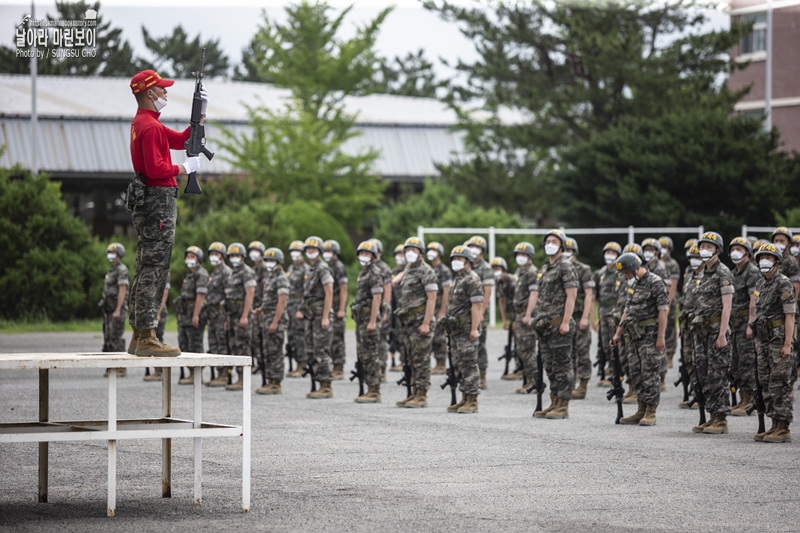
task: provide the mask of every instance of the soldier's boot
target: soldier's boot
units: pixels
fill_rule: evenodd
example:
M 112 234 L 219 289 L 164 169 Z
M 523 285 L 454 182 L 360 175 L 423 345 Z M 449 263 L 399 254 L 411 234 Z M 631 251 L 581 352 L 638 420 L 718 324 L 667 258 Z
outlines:
M 662 391 L 666 391 L 666 385 L 665 381 L 666 373 L 660 375 L 660 390 Z
M 458 408 L 456 412 L 459 414 L 473 414 L 478 412 L 478 404 L 477 400 L 478 396 L 477 394 L 468 394 L 464 403 L 461 407 Z
M 386 383 L 387 381 L 386 369 L 382 367 L 381 372 L 381 381 L 382 383 Z M 402 367 L 401 368 L 402 370 Z
M 570 399 L 560 399 L 558 404 L 556 407 L 546 414 L 545 419 L 568 419 L 569 417 L 568 404 L 569 406 Z
M 307 393 L 305 398 L 314 399 L 326 399 L 333 398 L 333 391 L 331 385 L 331 381 L 319 381 L 319 387 L 317 391 Z
M 771 427 L 763 432 L 754 435 L 754 440 L 758 442 L 763 442 L 765 436 L 772 433 L 776 430 L 777 426 L 777 422 L 775 419 L 771 419 L 772 421 Z
M 225 383 L 225 389 L 235 391 L 243 389 L 243 379 L 241 371 L 237 368 L 236 373 L 237 371 L 237 381 L 229 384 Z
M 480 380 L 479 388 L 484 391 L 487 387 L 486 376 L 486 370 L 479 370 Z
M 178 384 L 181 385 L 189 385 L 193 384 L 195 368 L 191 368 L 190 367 L 188 376 L 178 380 Z
M 406 403 L 404 407 L 409 408 L 422 408 L 427 407 L 427 389 L 421 388 L 416 388 L 416 395 L 408 401 Z
M 667 356 L 667 360 L 668 368 L 673 368 L 673 366 L 674 352 L 672 353 L 668 353 Z
M 645 413 L 641 420 L 640 419 L 639 425 L 644 426 L 652 426 L 656 424 L 656 412 L 658 405 L 656 404 L 647 404 Z
M 332 376 L 334 380 L 343 380 L 344 378 L 344 365 L 342 364 L 333 364 Z
M 694 426 L 693 425 L 692 431 L 695 433 L 703 433 L 706 427 L 710 426 L 714 420 L 714 416 L 712 414 L 712 417 L 708 419 L 705 423 Z
M 413 386 L 411 394 L 408 397 L 403 400 L 397 401 L 396 404 L 397 407 L 405 407 L 407 403 L 413 399 L 416 396 L 417 392 L 417 388 Z
M 589 379 L 580 379 L 580 383 L 578 388 L 572 391 L 572 399 L 586 399 L 587 390 Z
M 704 428 L 703 433 L 706 434 L 728 434 L 728 426 L 726 418 L 728 416 L 724 414 L 717 414 L 712 416 L 712 422 L 708 426 Z
M 274 395 L 282 393 L 282 389 L 280 384 L 282 380 L 272 379 L 268 379 L 267 384 L 263 386 L 256 389 L 255 393 L 263 395 Z
M 605 380 L 599 380 L 597 384 L 598 387 L 610 387 L 613 385 L 612 384 L 611 380 L 607 379 L 603 379 Z
M 381 403 L 380 385 L 376 385 L 374 386 L 368 386 L 368 391 L 363 395 L 357 397 L 353 400 L 357 403 Z
M 180 349 L 167 345 L 158 340 L 153 329 L 140 330 L 140 335 L 138 339 L 135 351 L 135 355 L 139 357 L 178 357 L 181 353 Z
M 161 381 L 162 377 L 162 368 L 158 367 L 153 370 L 155 371 L 149 375 L 145 375 L 143 379 L 145 381 Z
M 225 387 L 227 384 L 228 369 L 224 367 L 219 369 L 217 374 L 215 378 L 206 383 L 207 386 L 212 387 Z
M 117 377 L 127 377 L 127 368 L 118 368 L 117 367 L 116 372 Z
M 131 336 L 131 340 L 127 349 L 127 353 L 132 355 L 136 355 L 136 349 L 138 345 L 138 340 L 143 334 L 143 333 L 147 331 L 146 329 L 136 329 L 134 328 Z
M 763 442 L 778 443 L 791 443 L 791 436 L 789 428 L 790 422 L 785 420 L 778 420 L 774 423 L 776 424 L 776 429 L 763 437 Z
M 558 404 L 559 400 L 556 394 L 550 393 L 550 397 L 551 403 L 548 407 L 540 411 L 534 411 L 534 417 L 539 418 L 545 418 L 547 414 L 553 410 Z
M 307 362 L 303 361 L 304 362 L 298 362 L 295 370 L 286 373 L 286 377 L 298 378 L 302 377 L 302 375 L 306 368 Z
M 529 382 L 526 382 L 524 379 L 522 386 L 515 389 L 516 394 L 528 394 L 527 390 L 527 386 Z M 530 392 L 532 393 L 536 393 L 536 389 L 535 388 Z
M 749 408 L 753 401 L 753 397 L 751 392 L 744 389 L 741 393 L 741 399 L 740 403 L 731 410 L 731 416 L 747 416 L 746 408 Z
M 402 372 L 403 370 L 403 365 L 401 364 L 397 365 L 395 365 L 391 366 L 389 370 L 393 372 Z
M 443 360 L 436 360 L 436 362 L 435 366 L 431 369 L 430 373 L 433 374 L 445 374 L 446 372 L 446 368 L 445 361 Z
M 636 391 L 631 383 L 629 392 L 623 396 L 623 403 L 628 404 L 633 404 L 638 403 L 638 399 Z
M 523 374 L 521 370 L 519 371 L 510 373 L 502 375 L 501 378 L 503 380 L 514 380 L 521 379 L 523 378 Z
M 646 413 L 647 408 L 647 404 L 642 401 L 638 401 L 638 410 L 633 414 L 627 417 L 620 418 L 620 424 L 624 424 L 628 425 L 639 424 L 644 417 Z
M 462 392 L 462 399 L 458 402 L 452 405 L 447 407 L 447 411 L 450 412 L 456 412 L 466 403 L 467 399 L 467 395 Z

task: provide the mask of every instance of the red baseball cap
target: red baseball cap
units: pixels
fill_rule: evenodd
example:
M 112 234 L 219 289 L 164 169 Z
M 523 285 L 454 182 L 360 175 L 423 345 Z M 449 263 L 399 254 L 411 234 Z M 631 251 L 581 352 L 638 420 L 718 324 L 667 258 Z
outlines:
M 134 95 L 139 93 L 153 86 L 165 87 L 169 87 L 174 84 L 174 80 L 164 79 L 160 77 L 160 75 L 153 70 L 144 70 L 136 74 L 132 79 L 130 85 Z

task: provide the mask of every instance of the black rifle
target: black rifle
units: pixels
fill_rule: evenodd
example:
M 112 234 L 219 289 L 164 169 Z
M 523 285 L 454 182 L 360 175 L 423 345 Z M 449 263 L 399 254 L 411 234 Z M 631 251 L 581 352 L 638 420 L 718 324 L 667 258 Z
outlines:
M 258 338 L 259 344 L 259 352 L 260 354 L 259 365 L 262 378 L 262 386 L 266 386 L 267 381 L 266 374 L 266 355 L 264 349 L 263 328 L 259 325 L 256 326 L 260 329 Z
M 230 355 L 232 351 L 230 341 L 230 333 L 231 329 L 230 318 L 228 320 L 228 327 L 225 328 L 226 346 L 226 353 Z M 225 370 L 227 373 L 227 384 L 232 384 L 232 367 L 226 367 Z
M 679 364 L 679 370 L 680 378 L 674 382 L 674 386 L 677 387 L 682 384 L 683 386 L 683 401 L 687 403 L 689 399 L 690 383 L 690 377 L 685 362 L 684 348 L 685 336 L 681 340 L 681 344 Z M 684 335 L 689 334 L 685 330 Z
M 513 344 L 513 332 L 511 326 L 509 326 L 508 333 L 508 339 L 504 349 L 504 354 L 498 357 L 498 361 L 505 360 L 505 367 L 503 375 L 509 374 L 510 364 L 516 357 L 516 353 L 515 348 Z
M 311 382 L 311 392 L 316 392 L 317 389 L 315 377 L 315 372 L 312 365 L 310 360 L 306 362 L 306 366 L 301 377 L 310 376 Z
M 537 404 L 534 413 L 542 410 L 542 399 L 543 393 L 546 387 L 544 383 L 543 376 L 544 369 L 543 368 L 543 363 L 541 353 L 541 340 L 537 344 L 537 370 L 534 383 L 526 388 L 526 392 L 529 394 L 535 389 L 537 392 Z
M 185 379 L 185 376 L 184 367 L 180 367 L 180 379 Z
M 731 407 L 737 405 L 736 393 L 738 389 L 736 385 L 735 379 L 733 373 L 729 371 L 728 373 L 729 383 L 731 395 Z
M 598 319 L 598 342 L 597 361 L 592 365 L 599 368 L 597 374 L 602 382 L 606 380 L 605 370 L 606 364 L 607 366 L 605 347 L 603 343 L 602 330 L 602 324 L 599 322 L 603 319 Z
M 617 414 L 615 424 L 620 424 L 620 420 L 623 416 L 622 400 L 624 395 L 623 378 L 623 373 L 618 346 L 613 346 L 612 350 L 613 354 L 612 369 L 613 369 L 612 382 L 612 388 L 607 393 L 607 399 L 610 401 L 615 398 L 617 405 Z
M 446 381 L 441 386 L 442 391 L 449 386 L 451 390 L 451 406 L 457 404 L 457 396 L 456 389 L 458 385 L 458 381 L 453 363 L 451 339 L 449 328 L 445 327 L 446 335 L 448 359 L 448 368 L 446 372 Z M 446 322 L 450 318 L 445 318 Z
M 195 157 L 202 153 L 210 161 L 215 154 L 205 147 L 205 138 L 204 127 L 201 123 L 202 98 L 201 97 L 203 70 L 206 48 L 202 48 L 200 71 L 192 72 L 195 77 L 195 89 L 193 94 L 191 115 L 190 122 L 190 135 L 184 146 L 187 157 Z M 193 172 L 188 175 L 188 180 L 184 192 L 187 194 L 201 194 L 202 192 L 196 177 L 196 172 Z
M 407 398 L 410 398 L 412 395 L 412 370 L 410 365 L 408 362 L 408 355 L 404 350 L 403 357 L 404 362 L 403 367 L 403 375 L 397 382 L 398 385 L 405 385 L 407 390 Z
M 392 367 L 396 366 L 395 355 L 399 349 L 397 337 L 397 324 L 394 307 L 395 307 L 394 300 L 394 295 L 392 298 L 392 305 L 390 325 L 389 336 L 388 341 L 391 358 L 391 365 Z
M 293 343 L 291 342 L 287 342 L 286 347 L 286 357 L 288 360 L 288 371 L 291 372 L 293 371 L 293 362 L 296 358 Z
M 705 398 L 701 382 L 696 371 L 696 379 L 692 390 L 694 395 L 688 402 L 688 407 L 692 408 L 696 402 L 698 404 L 700 413 L 700 419 L 699 424 L 701 425 L 706 423 L 705 405 Z
M 348 379 L 352 382 L 357 377 L 359 385 L 359 396 L 364 396 L 364 368 L 362 363 L 360 359 L 357 359 L 355 366 L 355 370 L 351 371 L 351 377 Z
M 103 341 L 102 352 L 109 352 L 111 351 L 107 343 L 106 330 L 106 325 L 107 315 L 108 314 L 104 313 L 103 318 L 102 330 L 103 334 Z
M 762 385 L 759 378 L 757 365 L 757 355 L 754 360 L 755 370 L 755 387 L 752 392 L 753 396 L 753 404 L 746 409 L 747 416 L 751 415 L 754 410 L 756 410 L 758 415 L 758 433 L 765 433 L 765 418 L 766 406 L 764 401 Z M 753 354 L 756 355 L 755 349 Z

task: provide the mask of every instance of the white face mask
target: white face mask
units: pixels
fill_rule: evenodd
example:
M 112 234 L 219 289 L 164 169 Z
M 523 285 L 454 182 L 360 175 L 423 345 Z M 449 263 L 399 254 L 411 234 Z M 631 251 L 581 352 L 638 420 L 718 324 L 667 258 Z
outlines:
M 323 252 L 323 258 L 325 262 L 329 262 L 331 261 L 333 257 L 333 253 L 331 252 Z
M 732 261 L 736 264 L 740 263 L 744 257 L 744 253 L 738 250 L 735 250 L 730 252 L 730 257 Z
M 160 113 L 167 105 L 167 100 L 160 97 L 158 99 L 154 101 L 154 104 L 156 111 Z
M 493 272 L 493 276 L 495 279 L 499 279 L 502 277 L 503 273 L 503 271 L 501 270 L 494 270 Z
M 185 262 L 186 266 L 190 269 L 194 269 L 197 265 L 197 261 L 194 259 L 187 259 Z
M 465 264 L 465 260 L 455 259 L 451 261 L 451 266 L 453 271 L 458 272 L 460 271 L 464 268 Z
M 302 260 L 302 253 L 298 251 L 291 251 L 290 253 L 290 257 L 291 257 L 293 261 L 299 261 L 301 258 Z
M 405 251 L 405 257 L 406 261 L 410 264 L 414 263 L 419 259 L 420 255 L 418 252 L 411 250 L 407 250 L 409 251 Z
M 714 255 L 714 252 L 710 250 L 706 249 L 703 249 L 699 251 L 699 252 L 701 259 L 706 262 L 710 260 Z
M 428 261 L 434 261 L 438 256 L 438 252 L 437 252 L 433 250 L 429 250 L 426 254 Z
M 256 262 L 261 256 L 260 252 L 259 252 L 255 250 L 249 252 L 249 257 L 251 261 Z
M 273 271 L 276 267 L 278 262 L 268 261 L 266 262 L 265 263 L 265 267 L 267 270 L 268 271 Z
M 108 261 L 112 263 L 116 261 L 117 257 L 117 254 L 112 252 L 113 253 L 107 253 L 107 257 Z
M 474 246 L 469 246 L 468 248 L 472 251 L 472 255 L 476 258 L 483 253 L 483 251 L 480 247 Z
M 783 244 L 774 243 L 780 254 L 783 254 L 784 250 L 785 250 L 786 246 L 787 245 Z
M 516 255 L 515 259 L 516 263 L 520 266 L 525 266 L 529 261 L 529 257 L 526 255 Z
M 395 255 L 395 261 L 397 266 L 402 266 L 406 264 L 406 259 L 405 255 L 404 255 L 399 254 Z
M 608 265 L 614 264 L 616 262 L 617 256 L 613 254 L 605 254 L 604 257 L 605 264 Z
M 648 262 L 652 261 L 655 257 L 655 253 L 652 251 L 647 251 L 643 253 L 644 261 Z
M 701 265 L 703 261 L 698 258 L 694 257 L 689 259 L 689 262 L 692 268 L 696 269 Z
M 667 255 L 668 251 L 668 249 L 664 248 L 662 248 L 660 252 L 660 257 L 663 258 Z
M 306 252 L 306 257 L 310 260 L 316 260 L 319 256 L 319 252 L 317 251 L 312 251 L 314 252 L 308 251 L 310 252 Z
M 238 256 L 234 256 L 230 257 L 230 261 L 233 266 L 237 267 L 241 265 L 243 261 L 243 257 L 236 255 Z
M 220 264 L 222 262 L 221 261 L 220 257 L 216 255 L 212 255 L 209 259 L 212 266 L 216 266 Z
M 800 255 L 800 246 L 791 246 L 790 248 L 790 252 L 793 256 L 798 257 L 796 256 Z
M 633 286 L 636 281 L 636 279 L 635 275 L 629 279 L 627 279 L 627 282 L 628 286 Z
M 559 251 L 560 247 L 559 245 L 551 243 L 547 243 L 544 247 L 546 255 L 551 256 L 555 255 Z
M 365 266 L 371 263 L 372 259 L 371 257 L 367 256 L 358 256 L 359 263 L 363 266 Z
M 573 252 L 571 251 L 566 251 L 561 255 L 566 259 L 571 259 L 573 256 Z
M 764 258 L 759 261 L 759 266 L 760 270 L 762 273 L 766 273 L 770 271 L 776 263 L 766 258 Z

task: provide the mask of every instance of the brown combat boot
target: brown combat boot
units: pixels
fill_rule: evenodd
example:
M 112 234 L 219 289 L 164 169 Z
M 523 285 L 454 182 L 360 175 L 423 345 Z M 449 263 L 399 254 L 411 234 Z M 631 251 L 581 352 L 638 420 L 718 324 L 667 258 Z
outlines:
M 452 405 L 447 407 L 447 411 L 450 412 L 456 412 L 466 403 L 467 399 L 467 395 L 462 392 L 462 400 Z
M 637 394 L 632 384 L 631 383 L 629 392 L 623 396 L 622 402 L 626 404 L 633 404 L 638 403 L 638 399 Z
M 486 376 L 486 370 L 479 370 L 480 377 L 480 381 L 479 388 L 484 391 L 487 387 Z
M 559 401 L 558 397 L 552 393 L 550 395 L 551 404 L 546 408 L 540 411 L 534 411 L 534 417 L 539 418 L 545 418 L 547 414 L 551 411 L 558 405 Z
M 694 426 L 693 425 L 692 431 L 695 433 L 703 433 L 706 427 L 710 426 L 714 420 L 714 416 L 712 415 L 705 423 Z
M 660 390 L 662 391 L 666 391 L 666 385 L 665 381 L 666 373 L 660 375 Z
M 528 382 L 523 381 L 523 382 L 522 386 L 515 389 L 516 394 L 528 394 L 527 390 Z M 535 394 L 536 393 L 536 389 L 535 388 L 530 392 Z
M 791 443 L 791 435 L 789 429 L 790 422 L 786 420 L 775 420 L 776 427 L 775 430 L 763 437 L 763 442 L 778 443 Z
M 319 381 L 319 386 L 318 390 L 314 392 L 310 392 L 306 394 L 306 398 L 313 399 L 326 399 L 333 398 L 333 392 L 330 381 Z
M 505 374 L 500 378 L 503 380 L 514 380 L 523 379 L 523 373 L 521 370 L 516 372 Z
M 673 353 L 669 353 L 667 354 L 667 358 L 668 368 L 673 368 L 674 351 Z
M 145 381 L 161 381 L 162 377 L 162 370 L 159 366 L 158 368 L 154 368 L 154 372 L 149 375 L 145 375 L 143 379 Z
M 307 364 L 304 360 L 303 362 L 298 362 L 295 370 L 286 373 L 286 377 L 296 378 L 300 378 L 305 370 Z
M 477 400 L 478 396 L 477 394 L 468 394 L 464 403 L 461 407 L 458 408 L 456 412 L 459 414 L 473 414 L 478 412 L 478 404 Z
M 777 422 L 775 419 L 771 419 L 772 421 L 771 427 L 763 432 L 754 435 L 754 440 L 758 442 L 763 442 L 765 436 L 774 432 L 777 428 Z
M 282 394 L 281 380 L 273 379 L 268 379 L 267 384 L 263 386 L 256 389 L 255 393 L 262 395 L 273 395 Z
M 343 380 L 344 378 L 344 365 L 342 364 L 333 364 L 332 376 L 334 380 Z
M 446 373 L 446 368 L 445 361 L 443 360 L 437 360 L 435 366 L 431 369 L 430 373 L 433 374 L 442 374 Z
M 656 412 L 658 405 L 656 404 L 647 404 L 645 413 L 641 420 L 640 419 L 639 425 L 644 426 L 652 426 L 656 424 Z
M 136 355 L 136 349 L 138 345 L 138 340 L 143 334 L 143 333 L 147 331 L 146 329 L 136 329 L 134 328 L 131 336 L 131 340 L 127 349 L 127 353 L 132 355 Z
M 572 391 L 572 399 L 586 399 L 587 390 L 589 379 L 580 379 L 580 383 L 578 388 Z
M 212 387 L 225 387 L 227 384 L 227 380 L 229 369 L 227 368 L 218 369 L 218 372 L 215 378 L 206 383 L 207 386 Z
M 598 387 L 610 387 L 613 385 L 612 384 L 611 380 L 607 379 L 603 379 L 605 380 L 599 380 L 597 384 Z
M 389 370 L 392 372 L 402 372 L 403 370 L 403 365 L 393 365 L 395 366 L 391 366 Z
M 404 399 L 396 402 L 396 406 L 399 407 L 405 407 L 407 403 L 413 399 L 416 396 L 417 392 L 417 388 L 413 387 L 410 395 Z
M 237 375 L 237 381 L 235 382 L 232 381 L 230 384 L 225 383 L 225 390 L 235 391 L 243 389 L 243 381 L 242 374 L 238 367 L 236 368 Z
M 633 414 L 627 417 L 620 418 L 620 424 L 628 425 L 639 424 L 641 420 L 642 420 L 646 413 L 647 405 L 642 401 L 638 401 L 638 410 Z
M 417 388 L 414 396 L 405 403 L 404 407 L 409 408 L 422 408 L 427 407 L 427 389 Z
M 558 405 L 552 410 L 546 414 L 545 419 L 568 419 L 569 417 L 568 406 L 571 399 L 560 399 Z
M 116 372 L 117 377 L 127 377 L 127 368 L 118 368 L 117 367 Z
M 191 368 L 190 367 L 188 376 L 178 380 L 178 384 L 181 385 L 189 385 L 193 384 L 194 378 L 193 378 L 195 370 L 195 368 Z
M 139 357 L 179 357 L 181 353 L 180 349 L 167 345 L 158 340 L 153 329 L 140 330 L 141 333 L 138 339 L 135 351 L 135 355 Z
M 728 426 L 725 414 L 715 414 L 717 415 L 712 415 L 712 419 L 711 423 L 703 429 L 703 434 L 728 434 Z
M 752 405 L 753 401 L 753 397 L 751 392 L 744 389 L 741 393 L 741 401 L 736 406 L 732 408 L 731 413 L 732 416 L 747 416 L 746 410 Z
M 368 386 L 368 392 L 361 396 L 356 397 L 354 400 L 357 403 L 381 403 L 380 384 L 375 386 Z

